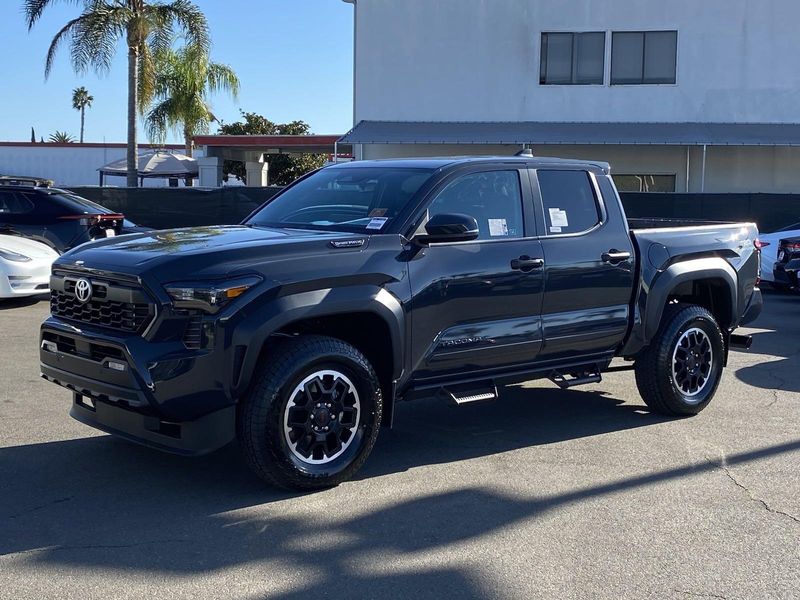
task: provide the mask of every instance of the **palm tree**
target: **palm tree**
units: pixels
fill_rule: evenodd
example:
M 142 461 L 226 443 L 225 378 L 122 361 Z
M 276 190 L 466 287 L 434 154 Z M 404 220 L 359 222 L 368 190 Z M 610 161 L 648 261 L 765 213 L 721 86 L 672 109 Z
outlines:
M 83 9 L 80 15 L 63 26 L 52 40 L 46 57 L 45 76 L 50 74 L 58 48 L 65 40 L 69 41 L 72 67 L 80 75 L 92 68 L 101 73 L 109 71 L 119 41 L 124 40 L 128 51 L 127 164 L 127 183 L 129 187 L 137 187 L 137 110 L 142 113 L 152 100 L 155 82 L 155 54 L 168 50 L 172 44 L 176 26 L 183 32 L 188 44 L 207 51 L 210 44 L 207 21 L 201 10 L 190 0 L 176 0 L 166 3 L 155 0 L 82 0 Z M 22 0 L 29 30 L 35 25 L 46 8 L 59 2 L 75 4 L 81 0 Z
M 157 68 L 155 82 L 155 96 L 158 102 L 150 111 L 146 119 L 146 126 L 151 140 L 157 143 L 165 143 L 168 129 L 180 129 L 184 139 L 187 155 L 192 156 L 193 137 L 198 134 L 207 132 L 210 123 L 217 120 L 212 112 L 207 100 L 208 95 L 221 91 L 229 92 L 234 99 L 238 96 L 239 80 L 232 68 L 226 65 L 211 62 L 207 53 L 198 47 L 186 47 L 176 51 L 171 49 L 157 56 Z
M 88 92 L 85 87 L 80 87 L 73 90 L 72 100 L 73 108 L 80 111 L 81 118 L 80 135 L 80 143 L 84 142 L 85 110 L 91 107 L 94 98 Z
M 76 139 L 66 132 L 57 131 L 52 134 L 48 138 L 50 143 L 74 143 Z

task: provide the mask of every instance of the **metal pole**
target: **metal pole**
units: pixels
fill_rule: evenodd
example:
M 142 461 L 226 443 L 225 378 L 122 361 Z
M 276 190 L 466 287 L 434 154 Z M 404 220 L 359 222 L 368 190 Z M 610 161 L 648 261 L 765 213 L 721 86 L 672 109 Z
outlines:
M 335 165 L 338 161 L 338 140 L 334 142 L 334 154 L 333 161 Z
M 703 146 L 702 170 L 701 173 L 701 193 L 705 192 L 706 165 L 707 155 L 707 146 L 705 143 Z
M 691 146 L 687 145 L 686 152 L 686 173 L 685 190 L 688 194 L 690 190 L 690 154 Z

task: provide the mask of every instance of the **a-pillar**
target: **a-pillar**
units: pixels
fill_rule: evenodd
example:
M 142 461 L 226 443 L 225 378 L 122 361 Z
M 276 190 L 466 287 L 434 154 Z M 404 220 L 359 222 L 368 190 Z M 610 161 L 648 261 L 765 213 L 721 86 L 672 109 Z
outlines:
M 249 187 L 266 187 L 268 184 L 268 163 L 259 161 L 246 161 L 246 185 Z
M 199 174 L 199 183 L 200 187 L 221 187 L 223 175 L 223 160 L 218 157 L 203 157 L 197 159 Z

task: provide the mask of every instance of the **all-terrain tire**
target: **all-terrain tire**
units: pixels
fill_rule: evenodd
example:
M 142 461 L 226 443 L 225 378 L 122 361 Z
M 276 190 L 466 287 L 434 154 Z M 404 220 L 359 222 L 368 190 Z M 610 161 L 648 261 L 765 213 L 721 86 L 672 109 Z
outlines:
M 697 414 L 709 404 L 717 390 L 723 369 L 725 349 L 723 335 L 713 315 L 703 307 L 689 304 L 670 304 L 665 309 L 658 332 L 650 344 L 637 358 L 635 364 L 635 378 L 640 395 L 650 409 L 659 413 L 672 416 L 684 416 Z M 707 370 L 702 355 L 711 360 Z M 695 347 L 704 349 L 689 352 Z M 711 354 L 704 354 L 706 346 Z M 687 363 L 692 367 L 699 366 L 687 369 Z
M 373 447 L 380 429 L 382 410 L 382 398 L 379 380 L 371 364 L 356 348 L 338 339 L 321 336 L 299 336 L 292 338 L 276 340 L 275 346 L 265 355 L 251 390 L 240 406 L 237 418 L 237 436 L 247 463 L 256 474 L 268 483 L 293 490 L 311 490 L 335 486 L 353 476 L 365 462 Z M 323 433 L 338 423 L 345 430 L 345 418 L 350 418 L 352 440 L 343 442 L 338 435 Z M 338 393 L 340 401 L 350 404 L 342 413 L 334 414 L 337 409 L 325 410 L 325 399 L 336 398 Z M 309 399 L 306 430 L 289 428 L 302 415 L 306 407 L 297 405 Z M 318 441 L 327 435 L 333 435 L 333 443 L 339 443 L 339 455 L 332 451 L 327 455 L 329 443 Z M 315 453 L 322 448 L 322 454 L 301 455 L 301 445 L 309 439 Z M 338 387 L 352 391 L 335 391 L 321 398 L 322 389 L 334 390 Z M 300 441 L 291 441 L 299 433 Z M 316 410 L 326 414 L 312 413 Z

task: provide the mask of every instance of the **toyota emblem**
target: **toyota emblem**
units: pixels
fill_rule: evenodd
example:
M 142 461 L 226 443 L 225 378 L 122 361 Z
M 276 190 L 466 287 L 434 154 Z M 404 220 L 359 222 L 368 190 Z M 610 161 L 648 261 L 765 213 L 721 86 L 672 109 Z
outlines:
M 75 295 L 78 301 L 82 303 L 86 303 L 91 299 L 92 295 L 92 287 L 91 282 L 87 279 L 78 279 L 75 285 Z

